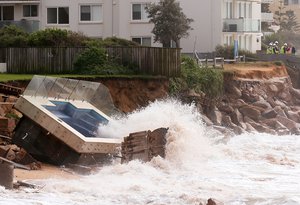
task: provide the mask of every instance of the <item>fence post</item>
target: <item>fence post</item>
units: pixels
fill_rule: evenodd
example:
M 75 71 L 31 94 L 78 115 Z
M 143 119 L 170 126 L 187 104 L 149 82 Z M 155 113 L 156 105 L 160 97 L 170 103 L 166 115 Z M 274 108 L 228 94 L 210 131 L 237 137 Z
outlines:
M 213 63 L 213 67 L 216 68 L 217 62 L 217 58 L 215 56 L 214 58 L 213 61 L 214 59 Z
M 222 69 L 224 69 L 224 57 L 222 57 L 221 60 L 222 64 L 221 62 Z

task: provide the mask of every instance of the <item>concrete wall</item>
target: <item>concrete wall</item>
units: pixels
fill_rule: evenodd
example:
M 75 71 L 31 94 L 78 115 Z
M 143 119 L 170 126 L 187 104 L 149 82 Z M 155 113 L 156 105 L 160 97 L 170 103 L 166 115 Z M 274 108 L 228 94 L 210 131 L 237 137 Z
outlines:
M 222 36 L 222 7 L 221 0 L 207 0 L 195 1 L 191 2 L 191 0 L 181 0 L 180 5 L 188 18 L 195 19 L 191 26 L 194 30 L 189 31 L 190 34 L 188 38 L 181 40 L 181 47 L 183 48 L 182 52 L 193 52 L 194 49 L 199 52 L 211 52 L 215 49 L 216 45 L 221 44 Z
M 41 29 L 53 27 L 70 30 L 77 32 L 81 32 L 86 35 L 92 37 L 98 37 L 111 36 L 111 13 L 112 9 L 111 6 L 112 4 L 110 0 L 86 0 L 88 1 L 80 0 L 63 0 L 65 1 L 57 0 L 41 0 Z M 80 5 L 102 5 L 102 22 L 80 22 Z M 69 24 L 47 24 L 47 8 L 54 8 L 56 7 L 69 7 Z M 104 25 L 103 21 L 105 23 L 105 27 Z

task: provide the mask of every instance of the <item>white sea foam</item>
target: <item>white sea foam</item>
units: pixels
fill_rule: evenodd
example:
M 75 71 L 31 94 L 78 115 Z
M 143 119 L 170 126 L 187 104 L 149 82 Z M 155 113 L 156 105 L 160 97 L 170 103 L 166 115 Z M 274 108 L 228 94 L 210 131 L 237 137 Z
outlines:
M 211 128 L 207 128 L 201 121 L 201 117 L 193 106 L 184 105 L 174 100 L 167 100 L 154 102 L 146 108 L 130 114 L 125 118 L 110 122 L 107 126 L 98 128 L 101 135 L 116 137 L 123 137 L 132 132 L 146 130 L 151 130 L 161 127 L 169 127 L 166 159 L 154 158 L 150 163 L 142 163 L 138 161 L 133 161 L 127 164 L 120 164 L 117 160 L 111 165 L 104 167 L 96 174 L 76 180 L 50 180 L 34 181 L 47 185 L 37 193 L 26 193 L 26 191 L 8 191 L 0 188 L 0 204 L 86 204 L 114 204 L 149 204 L 153 205 L 164 204 L 199 204 L 200 201 L 213 197 L 227 204 L 237 205 L 246 204 L 284 204 L 289 205 L 300 204 L 300 162 L 300 137 L 291 135 L 285 136 L 277 136 L 254 133 L 235 136 L 227 140 L 222 140 L 223 136 L 217 135 Z

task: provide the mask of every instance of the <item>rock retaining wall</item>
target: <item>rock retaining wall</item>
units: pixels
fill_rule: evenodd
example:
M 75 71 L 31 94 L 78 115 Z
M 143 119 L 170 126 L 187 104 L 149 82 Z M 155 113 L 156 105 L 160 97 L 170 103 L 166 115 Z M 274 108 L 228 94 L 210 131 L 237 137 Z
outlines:
M 203 110 L 207 110 L 205 114 L 210 119 L 204 118 L 207 123 L 225 127 L 234 132 L 239 134 L 246 131 L 250 132 L 254 131 L 281 135 L 288 134 L 300 134 L 300 90 L 293 87 L 289 77 L 281 77 L 279 78 L 273 78 L 266 80 L 262 80 L 232 79 L 226 82 L 225 89 L 225 93 L 220 102 L 208 109 L 200 108 Z

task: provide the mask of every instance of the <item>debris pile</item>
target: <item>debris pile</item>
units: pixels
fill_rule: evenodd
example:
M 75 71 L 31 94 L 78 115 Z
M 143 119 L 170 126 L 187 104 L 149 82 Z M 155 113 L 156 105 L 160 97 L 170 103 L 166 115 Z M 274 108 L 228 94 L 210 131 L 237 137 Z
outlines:
M 22 114 L 13 107 L 18 99 L 18 96 L 22 93 L 22 89 L 8 85 L 0 84 L 0 93 L 1 91 L 0 98 L 0 155 L 1 159 L 6 159 L 8 163 L 12 164 L 16 167 L 27 169 L 31 169 L 35 170 L 41 168 L 41 164 L 31 156 L 22 148 L 21 148 L 16 145 L 12 144 L 12 137 L 14 133 L 14 130 L 19 121 L 22 116 Z M 26 165 L 28 166 L 21 166 Z
M 169 128 L 160 128 L 150 132 L 152 131 L 146 131 L 131 133 L 126 137 L 124 139 L 124 143 L 123 141 L 121 145 L 122 151 L 121 150 L 122 157 L 121 163 L 126 163 L 132 160 L 136 160 L 137 159 L 146 162 L 150 161 L 152 158 L 158 156 L 165 157 L 166 133 L 167 135 L 168 129 Z
M 13 131 L 20 118 L 22 117 L 22 114 L 16 110 L 14 108 L 15 102 L 17 101 L 18 97 L 12 95 L 8 95 L 0 94 L 0 135 L 8 136 L 11 137 L 13 133 Z

